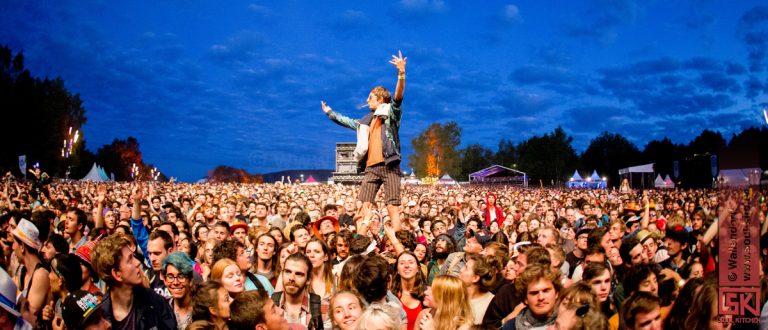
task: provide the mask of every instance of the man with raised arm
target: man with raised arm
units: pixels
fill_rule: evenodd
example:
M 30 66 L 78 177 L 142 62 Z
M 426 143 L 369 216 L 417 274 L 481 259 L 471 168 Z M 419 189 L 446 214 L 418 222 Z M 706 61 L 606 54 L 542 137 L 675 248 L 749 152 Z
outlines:
M 401 202 L 400 193 L 400 182 L 401 174 L 399 165 L 401 160 L 399 130 L 402 113 L 401 106 L 405 82 L 405 70 L 407 57 L 403 58 L 399 51 L 390 62 L 398 69 L 398 78 L 394 97 L 383 86 L 378 86 L 372 89 L 366 101 L 370 112 L 357 121 L 333 111 L 328 105 L 321 101 L 322 109 L 330 119 L 338 124 L 352 129 L 357 132 L 357 143 L 354 155 L 359 163 L 358 167 L 359 173 L 364 167 L 364 175 L 359 198 L 368 208 L 374 201 L 378 190 L 383 184 L 388 212 L 395 230 L 400 230 L 399 206 Z

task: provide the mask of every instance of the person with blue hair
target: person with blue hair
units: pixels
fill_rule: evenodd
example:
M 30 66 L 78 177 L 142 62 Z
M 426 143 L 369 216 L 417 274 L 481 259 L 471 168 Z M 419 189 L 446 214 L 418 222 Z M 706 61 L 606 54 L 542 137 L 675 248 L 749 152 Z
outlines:
M 165 284 L 171 294 L 172 298 L 170 304 L 174 312 L 179 330 L 186 329 L 187 325 L 191 323 L 193 306 L 192 299 L 192 294 L 194 282 L 194 273 L 193 262 L 185 252 L 176 252 L 168 255 L 162 262 L 162 272 L 164 276 Z

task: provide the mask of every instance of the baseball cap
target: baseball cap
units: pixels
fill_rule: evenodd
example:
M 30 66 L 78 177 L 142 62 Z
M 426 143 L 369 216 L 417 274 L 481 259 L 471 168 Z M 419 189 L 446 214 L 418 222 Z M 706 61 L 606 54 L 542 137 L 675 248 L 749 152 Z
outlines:
M 96 316 L 100 316 L 100 307 L 104 297 L 101 293 L 94 293 L 83 290 L 77 290 L 67 296 L 62 305 L 62 317 L 68 329 L 79 329 L 84 327 L 89 322 L 94 320 Z

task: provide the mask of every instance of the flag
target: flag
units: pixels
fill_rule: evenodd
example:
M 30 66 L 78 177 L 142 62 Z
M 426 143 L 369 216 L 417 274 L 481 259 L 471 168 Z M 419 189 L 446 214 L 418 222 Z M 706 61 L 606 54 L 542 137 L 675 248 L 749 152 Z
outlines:
M 22 174 L 26 177 L 26 175 L 27 169 L 26 171 L 27 164 L 26 159 L 26 155 L 22 155 L 20 156 L 19 157 L 19 168 Z

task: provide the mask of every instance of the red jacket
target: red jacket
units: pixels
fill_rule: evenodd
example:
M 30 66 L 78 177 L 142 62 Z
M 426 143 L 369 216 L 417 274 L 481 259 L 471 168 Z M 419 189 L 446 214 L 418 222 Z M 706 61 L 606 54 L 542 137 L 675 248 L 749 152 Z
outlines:
M 486 208 L 483 213 L 486 228 L 489 228 L 491 219 L 490 212 L 491 208 L 493 208 L 495 212 L 496 217 L 496 221 L 501 229 L 503 227 L 504 215 L 503 210 L 500 206 L 496 205 L 496 197 L 493 193 L 488 193 L 486 197 Z M 494 196 L 494 200 L 493 204 L 489 204 L 489 197 Z

